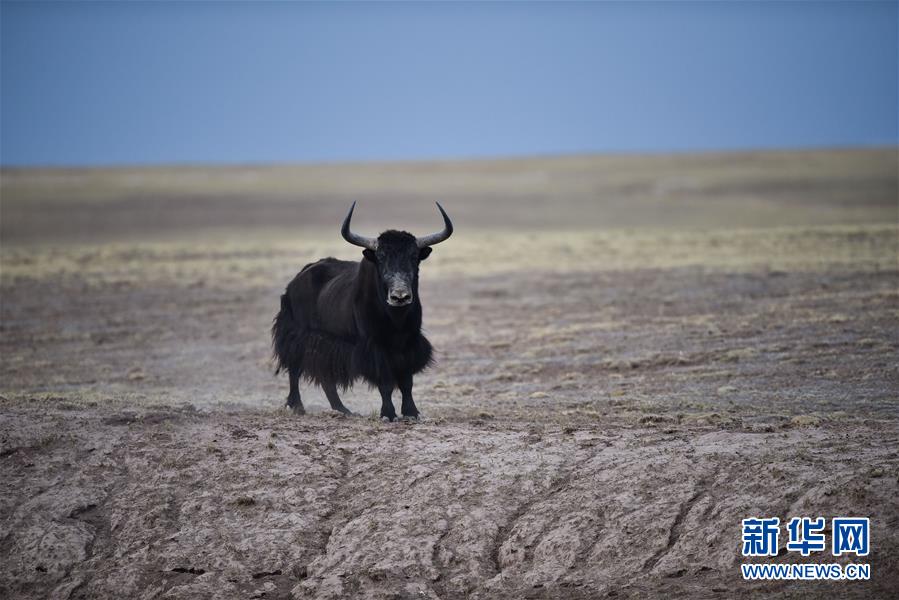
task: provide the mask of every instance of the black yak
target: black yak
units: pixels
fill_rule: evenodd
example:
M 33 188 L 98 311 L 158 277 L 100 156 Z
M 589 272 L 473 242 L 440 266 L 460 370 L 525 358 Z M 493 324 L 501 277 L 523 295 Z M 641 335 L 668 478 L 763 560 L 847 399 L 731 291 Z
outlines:
M 359 378 L 378 388 L 382 398 L 381 417 L 392 421 L 398 418 L 391 398 L 394 389 L 398 387 L 402 396 L 401 415 L 417 420 L 419 414 L 412 396 L 413 376 L 432 364 L 432 346 L 421 333 L 422 308 L 418 295 L 419 263 L 430 255 L 432 246 L 449 238 L 453 231 L 453 225 L 443 208 L 437 204 L 444 221 L 444 231 L 418 238 L 404 231 L 388 230 L 376 238 L 367 238 L 353 233 L 350 228 L 355 202 L 343 222 L 341 233 L 347 242 L 363 248 L 363 259 L 357 262 L 326 258 L 306 265 L 287 286 L 272 327 L 273 347 L 278 373 L 283 370 L 289 374 L 288 406 L 296 413 L 305 413 L 299 391 L 299 377 L 321 386 L 333 410 L 352 415 L 339 398 L 338 387 L 345 390 Z

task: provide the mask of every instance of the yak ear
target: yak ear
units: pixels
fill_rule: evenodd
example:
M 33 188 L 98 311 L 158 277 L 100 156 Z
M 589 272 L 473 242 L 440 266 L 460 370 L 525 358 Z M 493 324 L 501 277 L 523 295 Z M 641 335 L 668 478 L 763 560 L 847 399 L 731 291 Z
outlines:
M 420 249 L 419 254 L 419 260 L 422 261 L 426 259 L 431 253 L 433 248 L 425 246 L 427 247 L 425 247 Z
M 372 262 L 372 263 L 376 263 L 377 261 L 375 252 L 369 249 L 365 249 L 364 251 L 363 249 L 363 254 L 364 258 Z

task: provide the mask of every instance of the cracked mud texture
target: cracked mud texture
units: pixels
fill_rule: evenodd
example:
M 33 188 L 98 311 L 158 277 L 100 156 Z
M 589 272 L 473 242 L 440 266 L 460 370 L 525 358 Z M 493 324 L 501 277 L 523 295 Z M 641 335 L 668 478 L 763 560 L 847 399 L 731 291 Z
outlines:
M 0 281 L 0 598 L 371 598 L 818 597 L 892 597 L 899 586 L 899 289 L 896 150 L 649 157 L 602 157 L 400 165 L 207 169 L 3 170 Z M 353 198 L 361 231 L 398 226 L 421 232 L 439 226 L 430 199 L 439 199 L 455 219 L 457 234 L 421 266 L 426 332 L 439 351 L 438 365 L 415 380 L 416 401 L 426 418 L 418 424 L 379 422 L 377 394 L 360 385 L 343 399 L 364 418 L 335 417 L 318 389 L 302 388 L 309 415 L 297 418 L 281 408 L 287 381 L 271 376 L 268 331 L 282 288 L 303 264 L 320 256 L 357 257 L 339 238 L 336 227 Z M 872 520 L 871 582 L 751 583 L 740 579 L 740 520 L 750 516 L 870 516 Z M 848 562 L 842 558 L 782 553 L 775 562 Z

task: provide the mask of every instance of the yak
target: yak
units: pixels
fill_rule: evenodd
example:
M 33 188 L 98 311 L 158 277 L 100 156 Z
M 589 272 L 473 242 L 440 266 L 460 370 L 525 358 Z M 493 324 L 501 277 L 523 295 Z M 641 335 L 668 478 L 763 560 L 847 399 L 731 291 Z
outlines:
M 360 378 L 379 390 L 382 402 L 380 417 L 390 421 L 398 419 L 391 397 L 395 388 L 399 388 L 402 398 L 401 413 L 403 418 L 418 419 L 419 413 L 412 396 L 413 376 L 433 363 L 433 348 L 422 332 L 422 307 L 418 294 L 419 264 L 431 254 L 432 246 L 449 238 L 453 232 L 452 222 L 441 205 L 436 203 L 444 221 L 444 230 L 418 238 L 405 231 L 387 230 L 374 239 L 353 233 L 350 226 L 355 205 L 354 201 L 343 223 L 341 233 L 346 242 L 364 248 L 361 261 L 346 261 L 328 257 L 306 265 L 287 286 L 271 329 L 276 372 L 287 371 L 289 378 L 288 407 L 298 414 L 305 414 L 298 386 L 300 378 L 322 387 L 332 409 L 348 415 L 354 414 L 342 404 L 337 388 L 345 390 Z

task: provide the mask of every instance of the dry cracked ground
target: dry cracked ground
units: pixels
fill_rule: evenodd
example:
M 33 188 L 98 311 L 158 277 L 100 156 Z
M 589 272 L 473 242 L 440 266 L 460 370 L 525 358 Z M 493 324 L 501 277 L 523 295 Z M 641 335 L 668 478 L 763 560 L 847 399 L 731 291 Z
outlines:
M 820 597 L 893 598 L 899 585 L 899 241 L 896 149 L 862 151 L 767 153 L 660 157 L 582 157 L 486 162 L 306 167 L 95 170 L 4 170 L 0 182 L 0 478 L 0 598 L 373 598 Z M 360 387 L 344 399 L 362 418 L 335 417 L 318 390 L 303 388 L 309 415 L 297 418 L 281 408 L 287 383 L 271 374 L 268 331 L 283 286 L 304 263 L 324 255 L 356 258 L 336 231 L 350 200 L 358 200 L 356 223 L 364 233 L 396 225 L 420 233 L 440 226 L 430 199 L 440 200 L 456 221 L 457 233 L 421 267 L 426 332 L 439 351 L 438 365 L 415 381 L 422 422 L 388 424 L 376 420 L 377 394 Z M 871 517 L 870 582 L 746 582 L 740 577 L 740 520 L 752 516 Z M 782 552 L 773 562 L 852 562 L 848 559 Z

